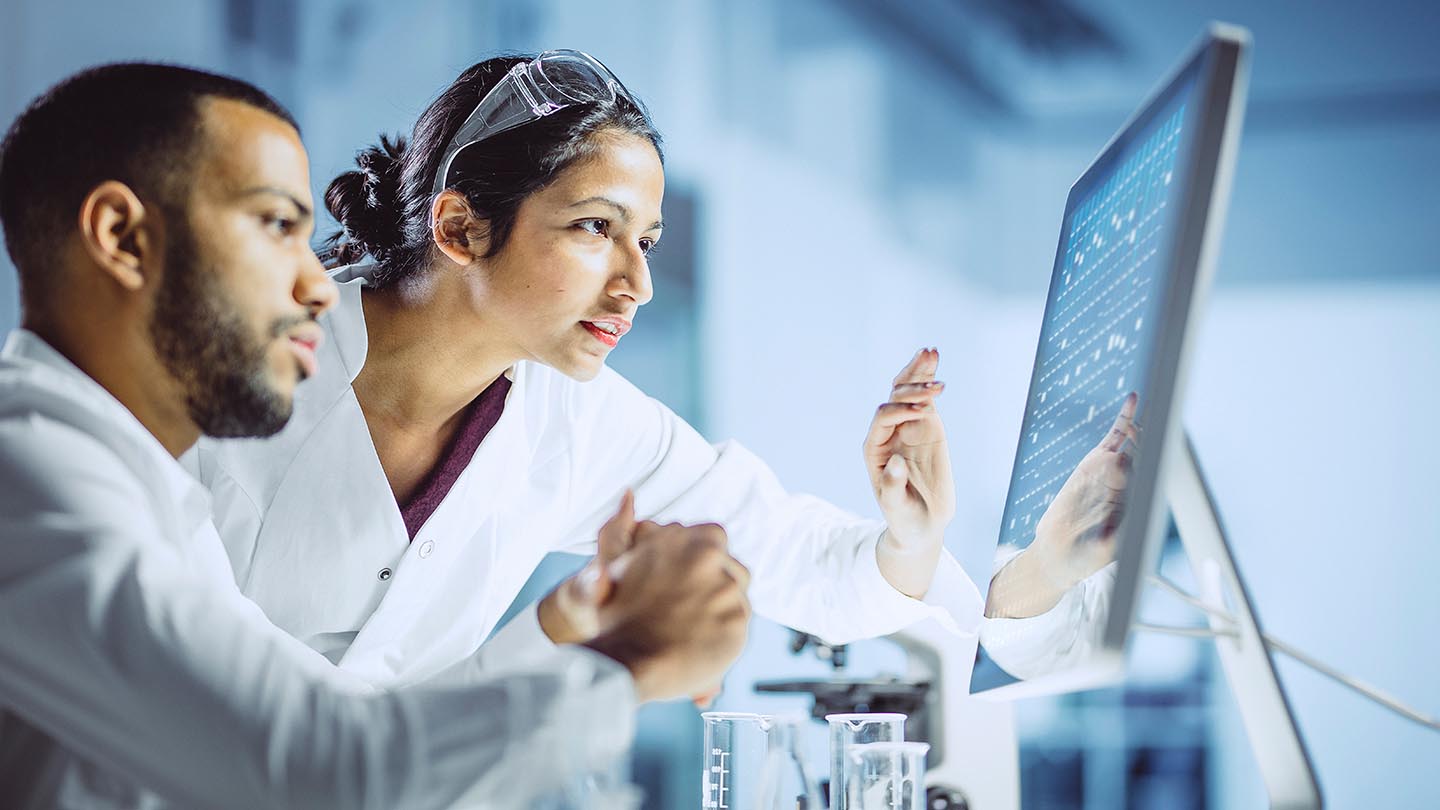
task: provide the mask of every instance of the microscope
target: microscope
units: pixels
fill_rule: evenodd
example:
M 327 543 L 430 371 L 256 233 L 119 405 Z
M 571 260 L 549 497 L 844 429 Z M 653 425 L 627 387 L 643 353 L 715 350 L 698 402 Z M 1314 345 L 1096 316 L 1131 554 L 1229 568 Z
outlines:
M 977 640 L 958 637 L 928 620 L 884 638 L 897 645 L 907 654 L 905 675 L 870 678 L 845 677 L 848 654 L 845 645 L 830 645 L 813 636 L 792 630 L 791 652 L 797 655 L 810 648 L 819 659 L 829 662 L 836 675 L 828 679 L 756 682 L 757 692 L 810 694 L 814 699 L 811 716 L 822 723 L 827 714 L 857 712 L 895 712 L 907 714 L 906 739 L 930 743 L 926 775 L 926 807 L 932 810 L 1016 810 L 1019 806 L 1018 746 L 1012 704 L 980 700 L 969 695 L 970 672 L 975 658 Z

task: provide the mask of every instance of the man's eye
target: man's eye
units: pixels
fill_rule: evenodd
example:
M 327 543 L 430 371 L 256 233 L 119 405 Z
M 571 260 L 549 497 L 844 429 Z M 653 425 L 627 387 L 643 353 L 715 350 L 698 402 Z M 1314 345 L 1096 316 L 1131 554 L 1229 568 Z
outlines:
M 588 232 L 598 236 L 606 236 L 608 232 L 608 222 L 603 219 L 591 219 L 579 221 L 576 226 Z

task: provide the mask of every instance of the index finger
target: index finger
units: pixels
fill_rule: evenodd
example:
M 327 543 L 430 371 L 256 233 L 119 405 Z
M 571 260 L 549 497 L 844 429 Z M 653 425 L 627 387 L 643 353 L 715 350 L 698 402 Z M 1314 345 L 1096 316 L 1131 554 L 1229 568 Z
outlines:
M 1134 391 L 1127 396 L 1117 417 L 1111 429 L 1101 441 L 1100 446 L 1104 449 L 1112 451 L 1119 451 L 1127 438 L 1134 438 L 1135 434 L 1132 421 L 1137 409 L 1138 396 Z
M 732 577 L 738 584 L 742 592 L 747 591 L 750 583 L 751 576 L 748 568 L 738 561 L 727 555 L 722 562 L 722 566 L 726 573 Z
M 622 495 L 616 514 L 601 527 L 597 537 L 598 555 L 602 562 L 607 562 L 616 558 L 631 546 L 636 528 L 633 491 L 627 488 Z
M 643 544 L 648 545 L 656 535 L 663 534 L 666 527 L 651 520 L 637 520 L 634 525 L 632 532 L 632 540 L 630 545 L 632 549 Z
M 892 382 L 892 387 L 904 384 L 929 381 L 934 380 L 938 365 L 939 352 L 937 348 L 921 348 L 912 359 L 896 376 Z

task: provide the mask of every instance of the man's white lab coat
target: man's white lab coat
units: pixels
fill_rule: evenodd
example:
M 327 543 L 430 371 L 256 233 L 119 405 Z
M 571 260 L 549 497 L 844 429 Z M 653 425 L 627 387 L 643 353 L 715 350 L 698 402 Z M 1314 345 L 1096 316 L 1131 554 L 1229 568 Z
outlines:
M 212 808 L 424 808 L 463 805 L 496 808 L 528 807 L 527 795 L 626 748 L 633 732 L 634 689 L 623 667 L 582 647 L 556 651 L 500 678 L 482 679 L 467 671 L 394 692 L 377 691 L 273 626 L 240 592 L 210 517 L 207 494 L 121 403 L 42 340 L 23 330 L 12 334 L 0 355 L 0 806 L 17 810 L 68 808 L 156 808 L 167 804 Z
M 718 522 L 728 531 L 731 553 L 752 572 L 750 595 L 756 613 L 838 643 L 892 632 L 923 618 L 936 617 L 960 632 L 974 632 L 982 612 L 976 587 L 947 552 L 924 603 L 893 589 L 878 571 L 875 552 L 884 524 L 857 518 L 816 498 L 786 493 L 764 463 L 735 442 L 713 447 L 679 417 L 606 367 L 594 381 L 579 383 L 543 365 L 521 361 L 507 373 L 513 382 L 501 417 L 437 509 L 411 543 L 351 385 L 364 364 L 368 345 L 360 294 L 371 267 L 354 266 L 337 271 L 339 304 L 320 319 L 327 332 L 316 377 L 301 386 L 292 420 L 278 436 L 264 441 L 203 441 L 186 461 L 213 493 L 217 523 L 242 589 L 278 625 L 344 667 L 375 681 L 409 681 L 439 671 L 476 652 L 546 552 L 593 553 L 598 529 L 614 511 L 625 487 L 634 488 L 638 515 L 659 521 Z M 481 652 L 483 663 L 517 661 L 551 648 L 530 608 Z

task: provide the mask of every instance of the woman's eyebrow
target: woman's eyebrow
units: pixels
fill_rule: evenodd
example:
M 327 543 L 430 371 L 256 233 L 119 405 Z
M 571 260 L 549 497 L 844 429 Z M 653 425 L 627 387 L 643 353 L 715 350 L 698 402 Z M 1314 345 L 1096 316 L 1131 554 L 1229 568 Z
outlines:
M 630 208 L 619 202 L 607 197 L 596 195 L 575 202 L 566 207 L 574 208 L 592 204 L 601 204 L 613 209 L 617 213 L 618 217 L 628 223 L 633 219 Z M 663 230 L 663 220 L 657 220 L 645 230 Z

